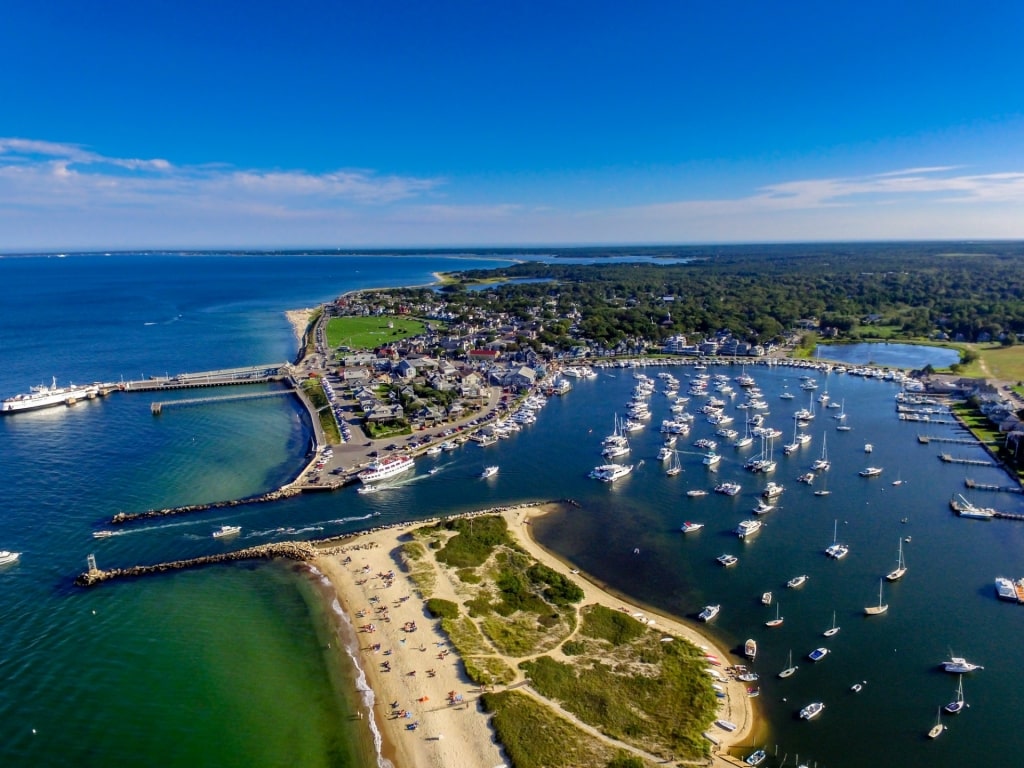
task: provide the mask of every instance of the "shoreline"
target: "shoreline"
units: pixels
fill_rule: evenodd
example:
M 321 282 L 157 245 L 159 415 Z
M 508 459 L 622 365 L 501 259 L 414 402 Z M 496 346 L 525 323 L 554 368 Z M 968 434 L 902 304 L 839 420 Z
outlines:
M 449 645 L 438 620 L 429 616 L 425 600 L 404 565 L 401 550 L 411 531 L 432 523 L 420 520 L 358 534 L 330 552 L 321 553 L 310 562 L 312 574 L 325 584 L 331 612 L 337 614 L 338 640 L 344 644 L 345 627 L 355 634 L 355 645 L 341 651 L 356 680 L 364 679 L 367 690 L 357 689 L 361 702 L 360 719 L 365 719 L 377 746 L 378 768 L 446 767 L 487 768 L 509 764 L 479 700 L 482 691 L 466 677 L 460 657 Z M 677 636 L 718 657 L 724 667 L 732 663 L 732 654 L 717 641 L 682 620 L 641 605 L 627 597 L 616 595 L 591 581 L 533 539 L 529 523 L 550 512 L 554 505 L 539 503 L 476 513 L 503 515 L 514 540 L 534 559 L 572 578 L 585 591 L 581 605 L 599 604 L 634 615 L 661 632 Z M 718 766 L 736 765 L 735 758 L 727 759 L 729 749 L 747 742 L 761 726 L 744 683 L 726 679 L 719 682 L 726 692 L 717 716 L 737 724 L 733 732 L 710 726 L 719 745 L 712 744 L 712 763 Z M 433 595 L 459 601 L 455 588 L 444 576 L 444 568 L 433 562 L 439 577 Z

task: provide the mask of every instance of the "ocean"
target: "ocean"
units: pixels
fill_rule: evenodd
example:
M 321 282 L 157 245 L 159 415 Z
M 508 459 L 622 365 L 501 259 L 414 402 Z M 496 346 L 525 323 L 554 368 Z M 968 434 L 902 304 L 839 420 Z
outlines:
M 832 412 L 819 407 L 810 445 L 784 458 L 795 409 L 809 404 L 796 368 L 749 366 L 770 405 L 769 423 L 784 431 L 775 448 L 784 497 L 754 540 L 740 543 L 731 531 L 749 513 L 766 479 L 743 471 L 745 455 L 725 446 L 718 472 L 708 472 L 691 442 L 715 431 L 698 416 L 691 438 L 679 442 L 684 473 L 669 479 L 655 459 L 668 400 L 656 393 L 650 426 L 632 437 L 634 473 L 611 487 L 586 478 L 634 383 L 632 370 L 612 369 L 549 402 L 536 423 L 505 442 L 418 460 L 417 473 L 383 492 L 363 497 L 348 490 L 128 526 L 107 540 L 90 536 L 114 513 L 252 495 L 277 487 L 298 472 L 309 443 L 309 425 L 290 399 L 276 398 L 176 409 L 154 419 L 148 396 L 135 393 L 0 419 L 0 462 L 4 476 L 0 548 L 23 552 L 20 562 L 0 569 L 0 609 L 5 629 L 0 647 L 0 764 L 7 766 L 122 765 L 373 766 L 375 751 L 355 708 L 352 672 L 339 657 L 332 613 L 306 569 L 275 563 L 215 567 L 80 590 L 71 583 L 93 553 L 102 568 L 156 562 L 258 543 L 340 534 L 373 525 L 531 500 L 574 497 L 581 509 L 541 521 L 534 528 L 541 542 L 603 584 L 659 610 L 691 618 L 709 601 L 724 606 L 710 631 L 738 651 L 747 637 L 758 639 L 763 733 L 748 748 L 766 747 L 770 766 L 801 759 L 824 766 L 962 765 L 1003 759 L 1017 748 L 1014 702 L 1024 676 L 1012 659 L 1019 608 L 995 601 L 994 576 L 1020 577 L 1023 525 L 1012 521 L 973 522 L 952 517 L 947 504 L 967 477 L 1006 485 L 1006 475 L 994 468 L 942 464 L 938 452 L 984 459 L 980 448 L 918 443 L 917 434 L 958 435 L 956 427 L 898 422 L 893 405 L 896 384 L 843 375 L 819 376 L 819 390 L 844 403 L 852 431 L 835 432 Z M 432 273 L 503 263 L 469 257 L 193 254 L 166 253 L 0 258 L 0 394 L 7 396 L 50 381 L 110 381 L 293 359 L 297 345 L 283 313 L 361 287 L 428 284 Z M 963 682 L 969 707 L 935 743 L 924 738 L 938 707 L 952 699 L 957 680 L 936 666 L 954 652 L 986 666 Z M 901 538 L 909 574 L 886 589 L 887 615 L 865 619 L 862 608 L 877 600 L 878 578 L 894 567 Z M 824 437 L 832 465 L 824 498 L 794 480 L 820 452 Z M 731 478 L 744 484 L 740 496 L 688 498 L 684 491 Z M 974 493 L 973 502 L 1021 512 L 1019 494 Z M 770 588 L 781 602 L 782 628 L 764 628 L 776 609 L 760 606 L 760 594 Z M 835 526 L 852 553 L 839 562 L 823 556 Z M 796 720 L 794 712 L 814 699 L 826 702 L 826 711 L 811 724 Z M 227 522 L 244 527 L 235 541 L 212 540 L 211 531 Z M 801 670 L 787 681 L 774 678 L 790 650 Z M 685 538 L 677 530 L 685 519 L 705 522 L 705 530 Z M 739 556 L 739 566 L 722 570 L 713 559 L 725 551 Z M 797 572 L 811 576 L 799 593 L 783 586 Z M 822 644 L 833 652 L 816 666 L 805 655 Z M 885 467 L 879 479 L 857 476 L 867 464 Z M 486 482 L 477 475 L 491 463 L 502 471 Z M 842 632 L 824 639 L 834 611 Z M 685 388 L 692 368 L 676 368 Z

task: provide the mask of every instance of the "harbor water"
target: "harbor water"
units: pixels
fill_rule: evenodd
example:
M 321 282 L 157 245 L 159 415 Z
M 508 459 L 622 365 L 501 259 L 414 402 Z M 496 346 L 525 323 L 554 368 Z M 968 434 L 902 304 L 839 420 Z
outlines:
M 1024 523 L 968 521 L 950 514 L 948 499 L 959 492 L 981 505 L 1020 513 L 1024 496 L 966 491 L 964 477 L 1005 486 L 1009 479 L 997 468 L 942 464 L 938 452 L 984 460 L 982 448 L 919 443 L 916 435 L 961 435 L 955 426 L 897 421 L 892 382 L 816 372 L 817 391 L 800 390 L 800 368 L 748 365 L 770 407 L 766 422 L 784 433 L 774 444 L 775 475 L 753 475 L 741 467 L 759 445 L 740 451 L 721 443 L 722 462 L 711 472 L 692 442 L 717 430 L 697 415 L 691 435 L 676 444 L 684 472 L 669 478 L 656 457 L 669 402 L 659 391 L 651 398 L 652 421 L 631 436 L 633 473 L 610 486 L 587 478 L 617 412 L 622 414 L 635 382 L 631 369 L 608 369 L 548 403 L 535 424 L 491 447 L 467 446 L 417 463 L 416 473 L 373 495 L 359 495 L 352 489 L 127 526 L 109 539 L 90 536 L 114 513 L 252 495 L 276 487 L 296 474 L 309 443 L 309 425 L 290 398 L 275 398 L 175 409 L 154 420 L 146 395 L 130 394 L 0 419 L 0 465 L 6 469 L 0 548 L 23 552 L 20 562 L 0 569 L 0 609 L 6 630 L 0 648 L 0 763 L 6 766 L 215 765 L 372 766 L 376 758 L 364 724 L 355 719 L 354 685 L 338 648 L 331 610 L 306 570 L 290 564 L 224 566 L 79 590 L 70 584 L 92 552 L 102 568 L 150 563 L 265 542 L 333 535 L 374 525 L 530 500 L 575 498 L 581 507 L 535 524 L 540 542 L 607 587 L 665 612 L 692 618 L 707 603 L 722 604 L 710 629 L 740 656 L 745 638 L 758 640 L 759 708 L 767 724 L 750 748 L 766 748 L 771 766 L 800 759 L 821 766 L 963 765 L 1004 760 L 1018 748 L 1014 703 L 1024 678 L 1013 652 L 1021 608 L 995 600 L 994 576 L 1024 577 Z M 49 380 L 108 381 L 291 359 L 296 344 L 282 312 L 369 285 L 424 284 L 433 272 L 495 264 L 481 259 L 188 255 L 0 259 L 0 342 L 4 351 L 0 390 L 5 396 Z M 936 742 L 925 738 L 940 706 L 953 699 L 957 680 L 938 666 L 953 653 L 986 666 L 963 681 L 968 707 Z M 787 487 L 759 534 L 742 543 L 732 531 L 750 512 L 768 479 Z M 792 412 L 813 402 L 812 441 L 789 457 L 781 454 L 793 431 Z M 878 601 L 878 579 L 895 567 L 900 541 L 909 571 L 900 582 L 883 586 L 888 613 L 865 618 L 863 608 Z M 738 496 L 688 497 L 685 491 L 735 479 L 744 487 Z M 808 486 L 795 481 L 822 452 L 823 440 L 833 467 Z M 843 432 L 817 397 L 824 391 L 842 405 L 851 429 Z M 759 603 L 763 591 L 772 590 L 785 623 L 774 630 L 763 625 L 777 610 Z M 838 562 L 823 555 L 835 528 L 851 554 Z M 826 703 L 824 714 L 808 724 L 794 714 L 812 700 Z M 235 540 L 214 540 L 210 533 L 224 523 L 243 526 Z M 725 407 L 743 431 L 742 392 Z M 776 679 L 791 650 L 798 672 L 787 680 Z M 704 522 L 704 530 L 684 537 L 678 528 L 686 520 Z M 810 576 L 802 590 L 787 589 L 784 582 L 799 573 Z M 736 554 L 740 563 L 725 570 L 714 561 L 722 553 Z M 816 665 L 805 654 L 820 645 L 831 653 Z M 884 468 L 879 478 L 858 476 L 870 464 Z M 693 368 L 676 367 L 685 393 Z M 707 371 L 734 377 L 743 369 L 735 365 Z M 478 477 L 488 464 L 502 467 L 493 478 Z M 841 632 L 824 639 L 834 613 Z

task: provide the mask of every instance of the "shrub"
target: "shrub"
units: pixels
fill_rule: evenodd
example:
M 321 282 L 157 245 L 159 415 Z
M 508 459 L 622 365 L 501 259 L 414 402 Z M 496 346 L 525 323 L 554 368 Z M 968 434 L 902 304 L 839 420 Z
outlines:
M 431 598 L 426 603 L 426 607 L 431 616 L 438 618 L 456 619 L 459 614 L 459 608 L 457 604 L 453 602 L 439 598 Z

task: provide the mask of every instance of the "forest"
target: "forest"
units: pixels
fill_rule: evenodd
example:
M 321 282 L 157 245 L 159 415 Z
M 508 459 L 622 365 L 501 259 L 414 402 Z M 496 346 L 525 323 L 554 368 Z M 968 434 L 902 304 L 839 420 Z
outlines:
M 442 289 L 453 307 L 467 315 L 475 310 L 506 311 L 527 319 L 539 305 L 546 320 L 543 341 L 565 348 L 581 337 L 609 347 L 629 338 L 659 341 L 677 333 L 703 337 L 723 330 L 750 344 L 778 341 L 802 320 L 816 320 L 822 331 L 839 338 L 871 336 L 871 328 L 885 328 L 888 338 L 942 338 L 966 341 L 1000 340 L 1006 344 L 1016 343 L 1024 328 L 1024 242 L 941 242 L 937 243 L 886 243 L 698 246 L 548 250 L 549 262 L 527 261 L 500 269 L 460 272 Z M 562 257 L 594 259 L 593 264 L 559 263 Z M 573 326 L 565 317 L 576 317 Z

